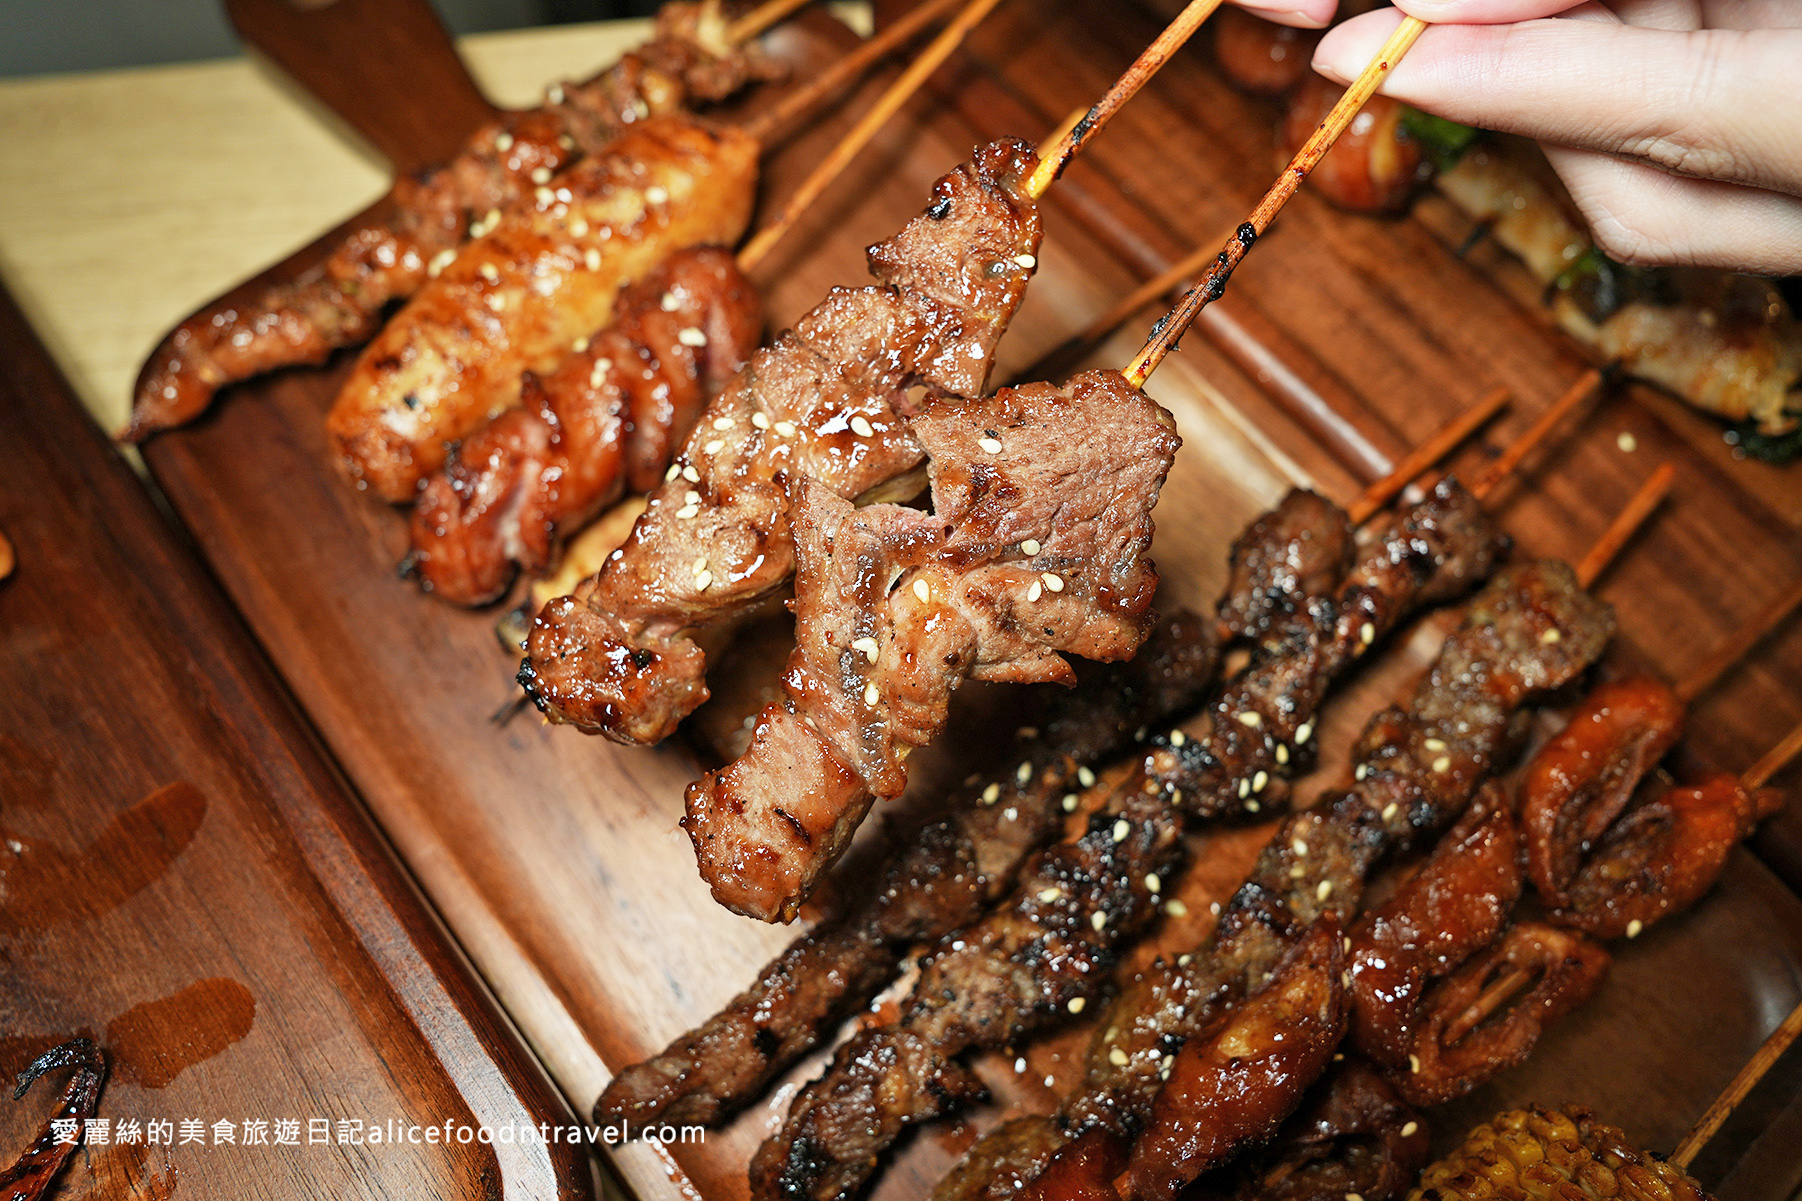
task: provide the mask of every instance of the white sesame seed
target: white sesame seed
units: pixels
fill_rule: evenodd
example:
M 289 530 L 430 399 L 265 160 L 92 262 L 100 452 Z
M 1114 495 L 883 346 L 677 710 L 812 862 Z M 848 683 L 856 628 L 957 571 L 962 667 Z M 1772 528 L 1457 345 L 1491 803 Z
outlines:
M 771 424 L 768 417 L 763 412 L 757 412 L 752 415 L 751 421 L 754 427 L 761 430 L 765 430 L 769 429 Z
M 1544 644 L 1550 645 L 1558 643 L 1561 639 L 1561 631 L 1556 628 L 1549 628 L 1541 634 L 1540 641 Z
M 573 237 L 580 238 L 586 237 L 590 231 L 590 226 L 584 218 L 577 216 L 570 222 L 570 232 Z
M 1078 779 L 1080 784 L 1086 788 L 1093 787 L 1096 782 L 1096 777 L 1094 772 L 1087 766 L 1082 766 L 1078 768 Z
M 1303 745 L 1307 743 L 1313 732 L 1313 727 L 1311 723 L 1304 723 L 1296 729 L 1295 740 L 1296 745 Z
M 428 264 L 428 275 L 435 279 L 456 257 L 456 251 L 452 249 L 446 249 L 433 257 Z
M 1627 937 L 1630 939 L 1636 938 L 1643 930 L 1644 926 L 1642 921 L 1638 919 L 1633 919 L 1627 924 L 1625 932 Z
M 1249 779 L 1239 779 L 1237 787 L 1237 794 L 1240 800 L 1248 798 L 1251 792 L 1251 783 Z
M 489 283 L 494 284 L 500 282 L 500 274 L 497 268 L 490 262 L 483 262 L 479 268 L 479 272 L 483 279 Z
M 1295 838 L 1291 844 L 1291 848 L 1294 853 L 1299 856 L 1306 856 L 1309 851 L 1309 847 L 1306 841 L 1300 838 Z
M 1029 602 L 1037 602 L 1042 595 L 1043 590 L 1040 581 L 1034 580 L 1030 586 L 1028 591 L 1027 598 Z
M 592 272 L 599 272 L 602 257 L 598 249 L 591 247 L 585 250 L 583 258 L 585 267 Z
M 695 577 L 696 587 L 698 591 L 705 591 L 710 587 L 714 577 L 710 571 L 702 571 Z
M 1417 1055 L 1409 1054 L 1409 1060 L 1410 1072 L 1417 1075 L 1421 1069 L 1421 1064 Z
M 663 204 L 668 200 L 669 196 L 667 189 L 656 185 L 646 188 L 645 197 L 650 204 Z
M 1261 792 L 1268 784 L 1269 777 L 1267 772 L 1261 769 L 1255 773 L 1252 782 L 1252 788 L 1253 792 Z
M 1172 898 L 1164 906 L 1166 912 L 1173 917 L 1181 918 L 1187 916 L 1188 911 L 1186 905 L 1179 899 Z M 1183 961 L 1179 959 L 1179 963 Z
M 1022 541 L 1021 546 L 1022 553 L 1029 557 L 1033 557 L 1039 554 L 1042 548 L 1041 544 L 1038 540 L 1029 538 Z
M 535 184 L 542 185 L 548 183 L 552 176 L 552 172 L 548 167 L 540 166 L 531 171 L 530 176 L 531 181 Z
M 1178 956 L 1176 962 L 1178 967 L 1187 967 L 1194 957 L 1191 953 L 1185 953 Z M 1173 901 L 1169 903 L 1173 905 L 1180 902 Z M 1166 906 L 1167 911 L 1170 906 Z
M 853 641 L 851 645 L 852 649 L 862 653 L 870 663 L 876 663 L 880 655 L 880 647 L 875 638 L 866 636 Z
M 1444 773 L 1448 771 L 1452 765 L 1452 761 L 1449 756 L 1443 755 L 1435 759 L 1432 764 L 1432 770 L 1437 773 Z
M 682 469 L 682 477 L 690 482 L 697 483 L 701 480 L 698 471 L 694 465 L 690 464 L 685 464 Z
M 1428 751 L 1437 752 L 1441 752 L 1447 750 L 1447 744 L 1442 740 L 1438 738 L 1426 738 L 1423 744 Z
M 498 312 L 505 308 L 506 300 L 501 294 L 491 293 L 484 297 L 486 307 L 493 311 Z
M 699 511 L 698 506 L 690 504 L 678 509 L 675 514 L 678 519 L 685 520 L 692 519 L 697 516 Z
M 1236 714 L 1236 720 L 1241 724 L 1249 728 L 1259 728 L 1262 723 L 1261 715 L 1254 711 L 1247 711 Z
M 1129 1058 L 1125 1052 L 1120 1047 L 1115 1047 L 1109 1050 L 1109 1062 L 1115 1066 L 1124 1066 L 1129 1062 Z
M 989 437 L 985 437 L 979 440 L 979 446 L 985 453 L 992 454 L 999 454 L 1003 449 L 1003 445 L 999 440 Z
M 1181 730 L 1172 730 L 1169 736 L 1170 745 L 1174 748 L 1181 748 L 1187 741 L 1186 736 Z
M 492 230 L 498 223 L 500 219 L 500 211 L 496 208 L 492 208 L 483 216 L 482 223 L 486 230 Z
M 1154 873 L 1148 873 L 1144 879 L 1144 884 L 1147 890 L 1153 894 L 1157 894 L 1161 892 L 1161 878 Z
M 1363 1195 L 1355 1192 L 1347 1192 L 1344 1197 L 1344 1201 L 1364 1201 Z
M 1254 799 L 1245 801 L 1244 808 L 1246 812 L 1255 814 L 1261 811 L 1261 806 L 1260 802 Z
M 869 421 L 861 415 L 856 415 L 850 421 L 850 427 L 854 433 L 861 437 L 867 438 L 873 436 L 875 431 Z
M 922 602 L 929 602 L 931 598 L 931 590 L 924 579 L 916 579 L 913 584 L 912 590 L 917 599 Z
M 707 569 L 709 562 L 707 557 L 703 556 L 696 559 L 692 567 L 692 573 L 697 574 Z
M 702 498 L 698 491 L 691 489 L 685 492 L 684 502 L 691 505 L 700 505 Z
M 1014 257 L 1015 264 L 1025 269 L 1033 269 L 1036 265 L 1036 257 L 1031 254 L 1021 254 Z
M 1047 589 L 1053 593 L 1060 593 L 1064 590 L 1065 582 L 1061 576 L 1055 573 L 1041 573 L 1041 577 Z
M 496 149 L 503 152 L 511 149 L 514 144 L 514 138 L 510 133 L 503 131 L 496 136 L 494 144 Z
M 1062 802 L 1062 807 L 1065 812 L 1074 812 L 1077 807 L 1079 802 L 1076 794 L 1072 793 L 1065 795 Z
M 1124 819 L 1119 819 L 1114 824 L 1111 831 L 1112 841 L 1116 843 L 1123 842 L 1129 835 L 1131 831 L 1131 823 Z
M 1399 810 L 1399 805 L 1395 802 L 1389 802 L 1383 809 L 1380 815 L 1382 819 L 1387 822 L 1393 819 Z
M 1102 911 L 1096 911 L 1091 918 L 1091 924 L 1094 931 L 1099 932 L 1105 928 L 1107 924 L 1107 914 Z
M 1158 1073 L 1161 1080 L 1167 1080 L 1171 1074 L 1176 1061 L 1173 1057 L 1164 1060 L 1159 1066 Z
M 687 327 L 678 331 L 677 339 L 680 344 L 692 348 L 699 348 L 708 345 L 708 340 L 704 332 L 697 327 Z
M 547 187 L 540 186 L 535 189 L 534 193 L 534 197 L 539 206 L 543 207 L 547 207 L 554 201 L 555 197 L 551 190 Z
M 1618 449 L 1625 453 L 1633 453 L 1637 448 L 1637 440 L 1631 432 L 1623 431 L 1617 435 L 1616 441 Z
M 1400 1133 L 1404 1138 L 1413 1136 L 1419 1129 L 1419 1124 L 1415 1121 L 1409 1121 L 1402 1126 Z
M 725 446 L 724 440 L 720 439 L 714 439 L 705 443 L 703 449 L 705 454 L 712 455 L 718 454 Z
M 563 103 L 565 99 L 565 93 L 561 84 L 553 84 L 547 90 L 546 95 L 548 102 L 554 105 Z
M 1080 1014 L 1085 1006 L 1086 1003 L 1085 998 L 1079 997 L 1071 999 L 1067 1005 L 1068 1012 L 1072 1014 Z
M 1050 903 L 1054 902 L 1060 898 L 1062 894 L 1061 889 L 1057 887 L 1049 887 L 1042 890 L 1038 893 L 1038 900 L 1043 903 Z
M 681 465 L 672 462 L 666 473 L 665 478 L 665 482 L 672 482 L 677 478 L 681 471 Z
M 1324 902 L 1331 896 L 1333 889 L 1333 883 L 1329 880 L 1321 880 L 1316 889 L 1316 897 L 1318 901 Z
M 680 303 L 674 292 L 666 292 L 660 297 L 659 304 L 661 311 L 668 312 L 673 312 L 679 307 Z
M 572 345 L 572 351 L 577 354 L 587 351 L 591 343 L 590 337 L 584 336 L 577 339 Z
M 1360 643 L 1365 646 L 1369 646 L 1375 641 L 1376 631 L 1373 623 L 1367 621 L 1360 627 L 1359 634 Z
M 1355 780 L 1361 782 L 1366 779 L 1368 772 L 1368 765 L 1360 763 L 1357 767 L 1354 773 Z
M 1304 864 L 1298 862 L 1290 866 L 1289 873 L 1289 878 L 1299 880 L 1305 876 L 1306 872 L 1306 868 Z
M 1290 759 L 1288 747 L 1284 744 L 1279 743 L 1275 748 L 1274 756 L 1276 763 L 1280 766 L 1288 764 Z
M 863 698 L 865 706 L 872 706 L 876 704 L 880 696 L 879 690 L 874 683 L 866 684 L 863 694 Z
M 775 432 L 782 437 L 793 437 L 797 431 L 796 427 L 792 422 L 786 421 L 779 421 L 774 426 Z
M 981 796 L 982 800 L 985 804 L 993 804 L 998 801 L 1000 794 L 1000 785 L 992 782 L 986 786 Z
M 1015 1058 L 1014 1069 L 1017 1074 L 1023 1074 L 1026 1069 L 1026 1061 L 1023 1056 Z
M 731 430 L 735 425 L 733 418 L 727 416 L 717 418 L 711 423 L 713 429 L 720 431 Z

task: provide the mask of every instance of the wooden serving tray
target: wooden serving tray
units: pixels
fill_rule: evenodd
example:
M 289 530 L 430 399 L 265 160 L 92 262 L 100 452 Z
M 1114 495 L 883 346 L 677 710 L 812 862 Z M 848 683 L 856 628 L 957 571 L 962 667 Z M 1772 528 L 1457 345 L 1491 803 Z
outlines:
M 404 519 L 346 487 L 329 465 L 320 422 L 350 364 L 345 355 L 324 371 L 292 371 L 233 390 L 207 419 L 145 448 L 152 475 L 408 866 L 573 1106 L 584 1113 L 609 1075 L 709 1014 L 796 932 L 734 918 L 711 903 L 678 826 L 682 790 L 711 752 L 688 740 L 634 751 L 541 724 L 531 713 L 497 726 L 517 659 L 496 648 L 493 612 L 462 613 L 424 597 L 393 573 L 404 546 Z M 1156 552 L 1168 604 L 1211 605 L 1230 538 L 1294 481 L 1346 498 L 1391 455 L 1500 382 L 1519 400 L 1466 460 L 1489 455 L 1584 369 L 1580 355 L 1488 270 L 1451 254 L 1445 216 L 1382 223 L 1338 214 L 1304 192 L 1240 272 L 1211 329 L 1237 347 L 1233 358 L 1196 336 L 1158 373 L 1151 390 L 1176 413 L 1186 444 L 1160 506 Z M 1802 571 L 1793 477 L 1719 460 L 1710 428 L 1659 397 L 1634 388 L 1589 417 L 1501 502 L 1523 553 L 1578 554 L 1657 462 L 1679 463 L 1678 494 L 1602 585 L 1623 618 L 1617 660 L 1680 673 Z M 1742 853 L 1706 905 L 1622 950 L 1603 996 L 1549 1037 L 1534 1060 L 1435 1121 L 1442 1144 L 1500 1105 L 1529 1097 L 1592 1103 L 1649 1145 L 1668 1147 L 1802 992 L 1802 904 L 1758 858 Z M 1230 92 L 1213 74 L 1204 45 L 1180 55 L 1051 193 L 1040 277 L 1003 348 L 1002 374 L 1036 357 L 1165 261 L 1236 223 L 1272 177 L 1271 112 Z M 1039 138 L 1072 109 L 1088 104 L 1157 28 L 1149 14 L 1106 0 L 1005 5 L 926 97 L 895 121 L 759 271 L 776 327 L 795 318 L 835 285 L 863 282 L 862 249 L 921 208 L 931 180 L 996 132 Z M 875 1190 L 879 1198 L 923 1195 L 981 1127 L 1010 1106 L 1050 1106 L 1087 1031 L 1076 1023 L 1056 1038 L 982 1064 L 998 1103 L 902 1145 Z M 1802 630 L 1776 637 L 1703 704 L 1692 740 L 1698 754 L 1741 767 L 1802 714 Z M 818 1060 L 737 1121 L 696 1144 L 610 1151 L 609 1159 L 642 1196 L 743 1196 L 745 1161 Z M 992 769 L 1018 695 L 971 685 L 959 725 L 966 748 L 921 757 L 913 794 L 885 812 L 906 821 L 972 770 Z M 1327 783 L 1369 710 L 1401 689 L 1434 647 L 1433 623 L 1343 689 L 1322 723 Z M 1230 893 L 1268 831 L 1257 827 L 1208 834 L 1181 892 L 1193 916 L 1155 939 L 1169 947 L 1201 936 L 1209 902 Z M 1346 425 L 1336 456 L 1262 382 L 1235 364 L 1261 356 L 1332 402 Z M 834 116 L 766 158 L 766 202 L 790 189 L 847 122 Z M 741 640 L 734 709 L 708 725 L 727 729 L 771 680 L 779 630 Z M 1727 1201 L 1785 1197 L 1779 1171 L 1763 1178 L 1742 1137 L 1703 1166 L 1752 1180 Z M 772 44 L 795 63 L 824 62 L 844 41 L 816 19 L 782 31 Z M 1144 324 L 1099 351 L 1098 362 L 1124 362 Z M 1638 438 L 1635 455 L 1615 449 L 1620 430 Z M 1775 856 L 1800 843 L 1768 836 Z M 1362 471 L 1342 465 L 1364 443 Z M 849 871 L 870 861 L 866 837 Z

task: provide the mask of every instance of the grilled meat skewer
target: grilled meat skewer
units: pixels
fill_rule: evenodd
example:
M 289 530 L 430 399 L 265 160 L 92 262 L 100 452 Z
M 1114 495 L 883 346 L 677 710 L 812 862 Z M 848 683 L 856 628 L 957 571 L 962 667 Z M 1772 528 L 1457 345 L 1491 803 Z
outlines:
M 742 757 L 691 785 L 684 824 L 715 898 L 734 911 L 765 920 L 789 920 L 878 796 L 897 797 L 906 786 L 905 756 L 942 732 L 953 690 L 966 678 L 1015 683 L 1075 681 L 1063 651 L 1105 661 L 1130 657 L 1149 629 L 1156 575 L 1145 553 L 1152 536 L 1151 512 L 1179 444 L 1170 415 L 1114 371 L 1078 375 L 1066 389 L 1034 383 L 960 405 L 940 404 L 910 423 L 930 459 L 931 511 L 892 505 L 859 507 L 802 477 L 791 500 L 796 557 L 796 647 L 783 676 L 786 699 L 763 710 Z
M 837 290 L 754 360 L 704 413 L 702 425 L 718 434 L 675 463 L 625 547 L 574 594 L 548 604 L 533 623 L 520 683 L 550 718 L 627 743 L 657 743 L 707 697 L 704 654 L 687 633 L 697 627 L 730 622 L 783 585 L 794 565 L 788 496 L 778 477 L 805 477 L 848 500 L 888 487 L 905 488 L 890 499 L 911 496 L 925 455 L 905 422 L 921 408 L 908 394 L 916 384 L 939 396 L 980 397 L 1000 338 L 1036 265 L 1040 221 L 1023 188 L 1037 161 L 1029 146 L 1007 139 L 978 149 L 973 163 L 939 180 L 927 211 L 868 253 L 879 286 Z
M 412 295 L 460 245 L 493 223 L 502 210 L 520 201 L 579 158 L 601 153 L 625 128 L 651 115 L 674 111 L 688 102 L 721 99 L 771 70 L 756 54 L 730 48 L 715 5 L 673 2 L 660 9 L 655 38 L 590 80 L 553 87 L 544 106 L 507 115 L 474 133 L 462 154 L 440 166 L 397 180 L 386 215 L 349 233 L 327 261 L 297 279 L 270 287 L 251 298 L 221 302 L 187 319 L 164 339 L 139 375 L 126 440 L 137 441 L 196 418 L 225 385 L 282 367 L 323 362 L 334 349 L 364 341 L 376 330 L 386 304 Z
M 988 1181 L 959 1177 L 956 1189 L 940 1186 L 936 1199 L 1012 1196 L 1007 1179 L 1028 1179 L 1057 1156 L 1046 1148 L 1092 1125 L 1127 1133 L 1141 1128 L 1152 1107 L 1165 1057 L 1208 1025 L 1224 1004 L 1256 987 L 1281 957 L 1299 929 L 1326 911 L 1344 919 L 1354 912 L 1377 861 L 1455 818 L 1512 745 L 1518 711 L 1534 697 L 1568 682 L 1595 660 L 1613 632 L 1612 614 L 1582 591 L 1564 563 L 1546 562 L 1508 567 L 1478 595 L 1406 707 L 1376 714 L 1354 748 L 1357 780 L 1351 789 L 1287 819 L 1265 849 L 1251 875 L 1225 908 L 1211 940 L 1194 953 L 1161 963 L 1128 984 L 1110 1008 L 1104 1028 L 1111 1036 L 1092 1045 L 1084 1086 L 1065 1100 L 1057 1121 L 1028 1119 L 1000 1127 L 974 1149 L 992 1168 Z
M 656 1122 L 716 1122 L 757 1096 L 774 1076 L 815 1046 L 833 1022 L 862 1004 L 893 979 L 909 946 L 934 942 L 976 919 L 1011 886 L 1021 861 L 1061 827 L 1065 799 L 1087 769 L 1129 745 L 1135 733 L 1196 705 L 1212 678 L 1220 654 L 1212 623 L 1180 612 L 1162 621 L 1133 660 L 1098 668 L 1056 699 L 1041 725 L 1021 735 L 1019 767 L 980 791 L 979 798 L 924 829 L 892 860 L 878 888 L 840 916 L 797 940 L 714 1018 L 672 1042 L 660 1055 L 620 1072 L 595 1104 L 596 1121 L 622 1120 L 634 1126 Z
M 687 437 L 703 407 L 745 363 L 761 339 L 763 319 L 759 295 L 724 249 L 705 247 L 679 251 L 621 293 L 616 320 L 544 378 L 526 374 L 521 404 L 461 441 L 420 493 L 411 517 L 409 565 L 426 589 L 455 604 L 476 605 L 502 596 L 517 570 L 540 572 L 552 565 L 559 531 L 582 522 L 630 491 L 648 491 L 660 481 L 675 444 Z

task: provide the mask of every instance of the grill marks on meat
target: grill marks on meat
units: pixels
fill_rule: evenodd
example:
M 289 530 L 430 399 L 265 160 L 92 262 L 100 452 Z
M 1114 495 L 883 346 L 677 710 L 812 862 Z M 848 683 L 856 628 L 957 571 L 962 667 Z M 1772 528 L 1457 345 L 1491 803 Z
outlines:
M 771 347 L 762 350 L 702 416 L 706 438 L 692 438 L 620 554 L 570 596 L 548 604 L 535 621 L 520 681 L 550 718 L 628 743 L 657 743 L 707 697 L 704 655 L 687 633 L 738 617 L 783 585 L 794 565 L 786 481 L 803 477 L 848 500 L 895 483 L 922 465 L 925 453 L 907 426 L 909 388 L 920 384 L 939 396 L 980 396 L 997 342 L 1023 296 L 1041 236 L 1036 206 L 1020 190 L 1037 161 L 1028 146 L 1008 139 L 979 148 L 972 163 L 937 181 L 929 209 L 868 255 L 879 286 L 836 290 Z
M 890 864 L 879 887 L 844 915 L 797 940 L 714 1018 L 676 1040 L 658 1056 L 620 1072 L 594 1107 L 597 1121 L 712 1123 L 757 1096 L 775 1075 L 816 1045 L 832 1025 L 892 980 L 909 946 L 935 941 L 976 919 L 1012 886 L 1020 862 L 1061 827 L 1063 801 L 1081 769 L 1128 745 L 1135 731 L 1198 704 L 1218 662 L 1212 623 L 1181 611 L 1163 621 L 1132 660 L 1091 669 L 1076 688 L 1055 698 L 1040 728 L 1022 736 L 1019 768 L 981 790 L 977 799 L 921 831 Z
M 412 514 L 410 564 L 424 588 L 455 604 L 476 605 L 502 596 L 517 570 L 540 573 L 552 564 L 559 531 L 580 523 L 618 499 L 627 488 L 645 492 L 660 482 L 675 442 L 687 436 L 705 403 L 748 361 L 762 335 L 762 308 L 757 292 L 724 249 L 705 247 L 679 251 L 621 294 L 616 321 L 544 379 L 527 374 L 520 408 L 507 412 L 462 441 L 422 491 Z
M 911 423 L 931 462 L 932 512 L 886 504 L 859 508 L 805 477 L 794 482 L 797 644 L 784 675 L 785 701 L 762 712 L 745 755 L 690 786 L 685 824 L 716 900 L 750 917 L 787 919 L 838 855 L 876 796 L 897 797 L 906 786 L 905 756 L 942 732 L 953 690 L 966 678 L 1019 683 L 1075 681 L 1060 651 L 1102 661 L 1130 657 L 1148 631 L 1156 574 L 1145 554 L 1153 532 L 1151 512 L 1179 443 L 1171 416 L 1113 370 L 1078 375 L 1066 389 L 1035 383 L 961 405 L 941 404 Z
M 558 173 L 582 157 L 598 154 L 633 122 L 680 107 L 685 101 L 721 99 L 753 79 L 770 77 L 771 66 L 755 55 L 726 47 L 723 21 L 711 4 L 665 3 L 654 40 L 587 82 L 561 85 L 540 108 L 509 114 L 474 133 L 462 154 L 444 164 L 396 180 L 389 205 L 377 219 L 348 233 L 326 261 L 298 278 L 219 303 L 187 319 L 166 337 L 147 363 L 137 383 L 127 440 L 136 441 L 198 417 L 220 387 L 281 367 L 324 362 L 333 350 L 369 339 L 387 303 L 410 296 L 456 248 L 510 206 L 531 195 L 542 172 Z
M 732 244 L 744 232 L 754 199 L 759 147 L 747 134 L 674 111 L 635 122 L 599 154 L 584 159 L 500 215 L 498 226 L 469 244 L 400 310 L 366 348 L 326 420 L 329 441 L 350 476 L 389 502 L 411 502 L 421 482 L 443 462 L 446 446 L 517 403 L 523 374 L 553 370 L 577 340 L 610 323 L 621 288 L 651 271 L 673 250 L 700 244 Z
M 1103 1027 L 1114 1036 L 1091 1047 L 1084 1085 L 1060 1107 L 1061 1122 L 1072 1131 L 1100 1125 L 1130 1136 L 1142 1128 L 1151 1111 L 1163 1059 L 1210 1026 L 1226 1003 L 1259 987 L 1303 928 L 1325 913 L 1345 922 L 1356 910 L 1366 882 L 1381 856 L 1443 826 L 1464 809 L 1481 780 L 1509 750 L 1516 713 L 1535 696 L 1568 683 L 1597 658 L 1614 632 L 1612 612 L 1580 590 L 1568 565 L 1549 561 L 1506 568 L 1478 594 L 1405 709 L 1391 708 L 1371 719 L 1355 748 L 1356 786 L 1286 820 L 1266 846 L 1249 877 L 1224 909 L 1214 934 L 1199 951 L 1156 965 L 1120 992 Z

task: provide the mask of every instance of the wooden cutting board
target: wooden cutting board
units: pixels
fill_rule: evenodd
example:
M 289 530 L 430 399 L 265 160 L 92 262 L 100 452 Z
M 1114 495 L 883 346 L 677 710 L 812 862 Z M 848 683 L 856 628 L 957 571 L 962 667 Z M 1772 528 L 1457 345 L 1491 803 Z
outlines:
M 592 1196 L 592 1165 L 570 1147 L 450 1145 L 335 1145 L 338 1122 L 535 1128 L 568 1112 L 307 728 L 212 580 L 67 389 L 10 299 L 0 293 L 0 526 L 18 555 L 0 592 L 0 908 L 0 1077 L 9 1081 L 37 1055 L 79 1033 L 100 1041 L 112 1069 L 98 1108 L 106 1122 L 169 1123 L 162 1143 L 88 1140 L 57 1186 L 59 1197 L 582 1198 Z M 53 1110 L 67 1072 L 44 1078 L 22 1102 L 0 1102 L 0 1158 L 9 1166 Z M 276 1145 L 281 1121 L 293 1121 L 295 1145 Z M 184 1120 L 205 1124 L 199 1144 L 186 1140 Z M 231 1125 L 231 1146 L 218 1141 L 218 1121 Z M 325 1121 L 327 1146 L 313 1142 L 316 1121 Z
M 516 661 L 496 648 L 492 612 L 462 613 L 421 596 L 392 571 L 404 547 L 403 518 L 348 489 L 329 467 L 319 423 L 350 363 L 344 355 L 326 370 L 289 372 L 233 390 L 203 423 L 150 443 L 145 459 L 174 509 L 407 864 L 573 1106 L 585 1112 L 611 1069 L 649 1054 L 733 994 L 792 933 L 735 918 L 711 904 L 677 824 L 683 787 L 709 753 L 689 741 L 632 751 L 522 717 L 497 726 Z M 1444 233 L 1422 219 L 1380 223 L 1338 214 L 1304 193 L 1251 258 L 1218 310 L 1247 342 L 1341 405 L 1341 416 L 1379 458 L 1417 440 L 1497 382 L 1513 388 L 1519 404 L 1466 458 L 1488 455 L 1583 370 L 1581 357 L 1506 287 L 1448 250 Z M 1588 1101 L 1653 1146 L 1669 1146 L 1802 990 L 1802 905 L 1757 858 L 1743 854 L 1708 905 L 1622 950 L 1613 983 L 1589 1009 L 1553 1034 L 1534 1061 L 1458 1107 L 1439 1132 L 1447 1142 L 1476 1114 L 1527 1096 Z M 1621 659 L 1680 672 L 1802 570 L 1796 516 L 1711 455 L 1707 429 L 1651 395 L 1632 390 L 1590 417 L 1502 502 L 1523 553 L 1578 553 L 1658 461 L 1679 462 L 1678 496 L 1602 585 L 1622 617 Z M 1224 87 L 1200 46 L 1181 55 L 1052 193 L 1040 277 L 1003 349 L 1002 373 L 1037 357 L 1171 256 L 1235 223 L 1273 175 L 1269 111 Z M 794 319 L 833 285 L 863 282 L 861 249 L 922 207 L 930 181 L 995 132 L 1040 138 L 1070 110 L 1090 102 L 1156 28 L 1149 16 L 1106 0 L 1005 6 L 962 58 L 865 153 L 759 272 L 776 324 Z M 1169 603 L 1211 604 L 1230 538 L 1295 480 L 1345 498 L 1361 481 L 1209 339 L 1192 337 L 1151 386 L 1176 414 L 1187 443 L 1161 503 L 1156 551 Z M 1705 703 L 1693 739 L 1700 754 L 1739 767 L 1801 715 L 1802 631 L 1778 637 Z M 983 1064 L 998 1105 L 904 1144 L 875 1190 L 881 1198 L 923 1194 L 979 1128 L 1010 1105 L 1049 1106 L 1085 1031 L 1076 1026 L 1039 1046 Z M 609 1153 L 644 1196 L 742 1196 L 745 1160 L 784 1109 L 788 1084 L 729 1127 L 688 1145 Z M 1010 728 L 1014 694 L 969 688 L 966 749 L 924 757 L 910 798 L 886 810 L 899 820 L 930 807 L 951 783 L 995 763 L 988 721 Z M 1323 723 L 1325 784 L 1370 708 L 1400 690 L 1434 648 L 1432 623 L 1343 691 Z M 1231 891 L 1266 832 L 1255 827 L 1197 839 L 1198 863 L 1183 886 L 1191 927 L 1157 932 L 1164 947 L 1199 938 L 1207 902 Z M 766 213 L 834 140 L 846 119 L 830 118 L 766 158 Z M 736 669 L 740 697 L 768 684 L 781 630 L 745 637 Z M 800 65 L 821 61 L 843 41 L 815 22 L 778 35 L 776 49 Z M 1145 323 L 1099 351 L 1098 362 L 1124 362 Z M 1765 1182 L 1728 1201 L 1787 1195 Z M 1615 449 L 1623 428 L 1639 440 L 1632 456 Z M 844 105 L 853 114 L 869 101 L 868 86 Z

